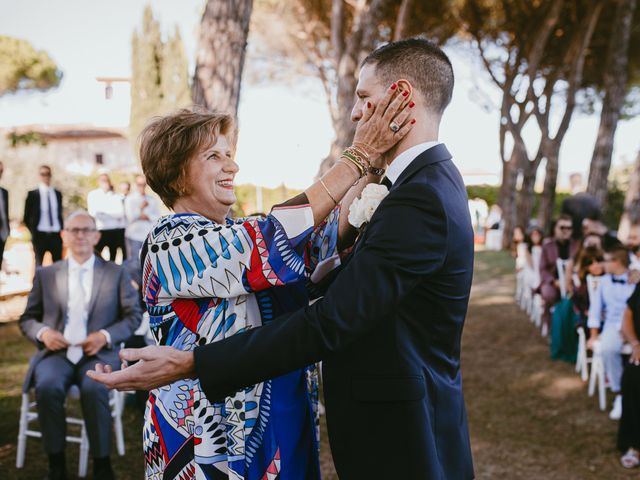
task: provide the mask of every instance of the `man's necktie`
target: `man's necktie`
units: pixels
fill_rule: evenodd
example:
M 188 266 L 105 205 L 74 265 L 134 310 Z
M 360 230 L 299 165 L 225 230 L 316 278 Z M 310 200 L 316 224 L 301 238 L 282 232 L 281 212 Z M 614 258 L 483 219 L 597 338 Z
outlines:
M 389 189 L 391 189 L 392 185 L 392 183 L 386 176 L 382 179 L 381 184 L 387 187 Z
M 46 196 L 47 202 L 47 209 L 49 221 L 50 226 L 53 227 L 54 226 L 53 215 L 52 203 L 50 195 L 51 195 L 51 190 L 48 189 L 47 192 Z
M 73 295 L 73 301 L 69 306 L 67 323 L 64 330 L 64 336 L 70 345 L 67 349 L 67 357 L 72 364 L 77 364 L 83 355 L 81 343 L 87 338 L 86 311 L 88 301 L 86 294 L 84 283 L 84 277 L 87 269 L 79 268 L 73 269 L 70 273 L 76 275 L 77 281 L 75 295 Z

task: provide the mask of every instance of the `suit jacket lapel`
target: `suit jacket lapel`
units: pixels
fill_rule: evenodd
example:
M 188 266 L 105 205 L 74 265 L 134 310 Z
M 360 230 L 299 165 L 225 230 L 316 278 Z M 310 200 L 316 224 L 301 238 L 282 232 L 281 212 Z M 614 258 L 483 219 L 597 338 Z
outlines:
M 451 159 L 452 157 L 444 144 L 438 144 L 427 150 L 415 158 L 392 185 L 390 191 L 392 191 L 407 180 L 421 169 L 428 165 Z M 365 237 L 367 228 L 364 231 L 360 233 L 353 247 L 351 256 L 356 253 Z
M 452 157 L 448 150 L 444 144 L 438 144 L 418 155 L 407 167 L 393 184 L 391 190 L 396 188 L 403 183 L 420 170 L 426 166 L 451 159 Z
M 63 327 L 66 322 L 68 311 L 68 282 L 69 268 L 68 261 L 66 260 L 58 264 L 58 270 L 55 275 L 56 279 L 57 288 L 59 305 L 62 313 L 62 321 Z
M 88 323 L 90 323 L 92 318 L 92 311 L 95 306 L 100 288 L 103 280 L 104 275 L 103 271 L 105 262 L 100 257 L 96 255 L 94 266 L 93 277 L 92 290 L 89 305 L 87 310 L 89 318 Z

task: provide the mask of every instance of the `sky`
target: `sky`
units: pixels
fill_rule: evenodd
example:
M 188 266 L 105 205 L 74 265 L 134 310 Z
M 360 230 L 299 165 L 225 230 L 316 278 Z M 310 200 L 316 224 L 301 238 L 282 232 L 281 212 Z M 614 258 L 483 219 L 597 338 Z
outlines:
M 9 35 L 28 40 L 38 49 L 46 50 L 65 74 L 60 87 L 50 92 L 22 93 L 0 98 L 0 127 L 34 124 L 86 124 L 108 127 L 127 127 L 130 105 L 128 84 L 115 85 L 112 100 L 105 100 L 103 86 L 95 79 L 100 76 L 130 77 L 130 35 L 141 24 L 144 5 L 150 3 L 165 32 L 171 32 L 176 26 L 180 29 L 192 70 L 203 0 L 108 0 L 0 0 L 0 35 Z M 253 85 L 244 83 L 241 90 L 237 160 L 241 167 L 236 183 L 253 183 L 270 187 L 282 184 L 296 188 L 304 188 L 310 184 L 320 162 L 326 155 L 334 135 L 323 91 L 318 81 L 310 78 L 304 89 L 296 90 L 287 85 Z M 499 174 L 501 170 L 498 139 L 499 116 L 496 110 L 485 110 L 478 100 L 478 89 L 495 103 L 499 101 L 499 92 L 491 85 L 481 67 L 470 53 L 458 46 L 445 48 L 453 63 L 456 80 L 453 100 L 443 119 L 440 138 L 450 149 L 458 166 L 463 173 Z M 587 176 L 599 120 L 598 116 L 575 114 L 561 150 L 559 187 L 567 185 L 569 173 L 580 172 Z M 614 147 L 614 166 L 633 161 L 640 145 L 640 117 L 619 124 Z M 536 141 L 535 129 L 525 132 L 525 137 L 532 146 Z

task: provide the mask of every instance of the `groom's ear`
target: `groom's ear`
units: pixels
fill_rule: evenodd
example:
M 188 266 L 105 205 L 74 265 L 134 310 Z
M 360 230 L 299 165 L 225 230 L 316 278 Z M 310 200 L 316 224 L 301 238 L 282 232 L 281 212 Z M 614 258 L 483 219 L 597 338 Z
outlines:
M 406 91 L 409 94 L 406 96 L 406 100 L 408 101 L 412 98 L 413 94 L 413 87 L 411 83 L 407 80 L 405 79 L 400 79 L 396 81 L 396 82 L 398 86 L 399 92 L 402 93 Z

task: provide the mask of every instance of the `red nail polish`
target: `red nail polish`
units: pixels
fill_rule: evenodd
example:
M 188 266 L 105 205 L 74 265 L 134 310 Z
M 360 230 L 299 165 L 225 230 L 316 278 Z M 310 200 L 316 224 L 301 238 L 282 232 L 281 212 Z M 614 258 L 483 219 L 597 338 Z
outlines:
M 413 124 L 417 123 L 416 122 L 416 119 L 414 119 L 416 118 L 412 119 L 410 123 Z
M 371 102 L 367 102 L 367 108 L 371 108 L 372 106 Z
M 413 108 L 415 105 L 416 104 L 412 101 L 411 101 L 408 106 L 409 108 Z
M 404 97 L 408 96 L 409 93 L 410 92 L 405 90 L 402 94 Z
M 395 90 L 397 88 L 397 84 L 395 83 L 393 83 L 390 88 L 392 89 L 390 90 Z

